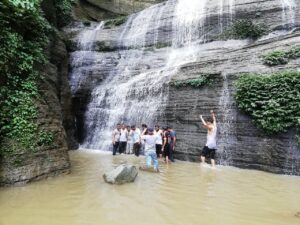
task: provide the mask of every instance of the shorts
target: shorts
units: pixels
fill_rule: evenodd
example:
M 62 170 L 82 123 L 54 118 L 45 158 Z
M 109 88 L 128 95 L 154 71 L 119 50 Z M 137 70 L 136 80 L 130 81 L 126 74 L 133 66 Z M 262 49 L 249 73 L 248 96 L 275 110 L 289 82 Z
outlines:
M 133 153 L 137 156 L 139 156 L 140 152 L 141 144 L 139 143 L 134 143 L 133 148 Z
M 162 153 L 162 145 L 160 144 L 156 144 L 156 152 L 158 158 Z
M 165 157 L 169 157 L 170 155 L 170 146 L 171 145 L 167 144 L 164 146 L 163 155 Z
M 201 156 L 207 157 L 211 159 L 215 159 L 215 155 L 216 149 L 211 149 L 206 146 L 205 146 L 202 151 Z

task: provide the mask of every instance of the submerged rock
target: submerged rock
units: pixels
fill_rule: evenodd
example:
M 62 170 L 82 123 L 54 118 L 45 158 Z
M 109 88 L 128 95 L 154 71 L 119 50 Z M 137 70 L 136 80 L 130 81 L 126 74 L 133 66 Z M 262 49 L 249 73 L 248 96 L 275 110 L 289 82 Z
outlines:
M 131 182 L 135 182 L 134 181 L 138 174 L 137 168 L 135 166 L 122 164 L 113 170 L 107 173 L 103 174 L 103 179 L 104 177 L 105 182 L 113 184 L 122 184 Z
M 295 218 L 296 217 L 300 218 L 300 212 L 298 212 L 295 214 Z
M 140 165 L 139 170 L 150 172 L 157 173 L 159 173 L 159 170 L 156 170 L 152 167 L 141 166 Z

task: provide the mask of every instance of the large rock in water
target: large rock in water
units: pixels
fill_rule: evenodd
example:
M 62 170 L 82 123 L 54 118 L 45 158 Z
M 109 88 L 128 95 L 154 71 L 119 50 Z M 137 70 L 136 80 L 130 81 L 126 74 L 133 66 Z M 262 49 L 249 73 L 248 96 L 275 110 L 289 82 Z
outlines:
M 113 170 L 103 175 L 104 180 L 108 183 L 115 184 L 122 184 L 127 183 L 134 182 L 134 181 L 138 174 L 138 172 L 135 166 L 122 164 Z

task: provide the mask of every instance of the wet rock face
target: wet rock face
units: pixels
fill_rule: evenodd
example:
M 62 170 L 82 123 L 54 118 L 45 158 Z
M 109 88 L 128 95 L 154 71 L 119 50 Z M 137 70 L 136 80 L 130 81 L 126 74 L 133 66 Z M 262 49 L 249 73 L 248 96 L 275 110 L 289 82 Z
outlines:
M 249 116 L 243 114 L 237 109 L 234 99 L 234 82 L 241 73 L 254 72 L 267 73 L 279 71 L 283 69 L 299 69 L 300 59 L 290 61 L 286 66 L 268 67 L 261 62 L 261 55 L 266 52 L 277 49 L 285 49 L 300 42 L 300 33 L 297 29 L 289 33 L 284 31 L 280 36 L 256 41 L 247 40 L 243 41 L 235 40 L 224 42 L 216 41 L 220 33 L 229 23 L 231 16 L 228 9 L 224 7 L 224 16 L 219 15 L 218 0 L 211 0 L 208 14 L 203 28 L 206 32 L 206 43 L 202 50 L 198 52 L 197 60 L 189 63 L 175 62 L 174 67 L 181 65 L 176 73 L 171 75 L 171 81 L 177 81 L 195 78 L 201 74 L 206 74 L 212 77 L 213 84 L 199 88 L 186 87 L 178 88 L 167 84 L 167 101 L 159 108 L 164 110 L 157 115 L 157 120 L 160 125 L 172 125 L 177 132 L 176 158 L 193 161 L 199 161 L 200 151 L 206 143 L 206 131 L 200 123 L 199 114 L 209 117 L 209 112 L 212 108 L 217 114 L 218 130 L 218 146 L 217 157 L 218 163 L 246 168 L 258 169 L 273 172 L 300 175 L 300 149 L 296 146 L 295 131 L 291 129 L 288 133 L 269 136 L 265 135 L 263 131 L 253 125 Z M 143 12 L 131 16 L 133 21 L 138 17 L 142 18 L 138 24 L 133 22 L 111 29 L 105 29 L 98 32 L 95 37 L 95 43 L 105 43 L 109 51 L 100 51 L 96 48 L 97 60 L 88 58 L 82 60 L 84 64 L 77 64 L 83 71 L 79 86 L 72 97 L 81 104 L 76 110 L 77 120 L 81 123 L 77 127 L 82 128 L 79 132 L 83 140 L 86 134 L 83 128 L 85 123 L 92 123 L 94 118 L 83 117 L 88 106 L 95 110 L 100 106 L 96 104 L 87 105 L 91 102 L 89 98 L 93 90 L 110 76 L 117 76 L 114 69 L 119 66 L 120 71 L 129 70 L 130 76 L 156 70 L 167 64 L 168 57 L 163 57 L 171 52 L 170 44 L 176 30 L 173 23 L 174 15 L 175 1 L 170 1 L 151 7 L 151 11 Z M 236 0 L 233 9 L 232 19 L 250 18 L 257 23 L 264 23 L 272 30 L 277 30 L 286 26 L 291 21 L 283 19 L 282 6 L 280 1 L 274 0 L 263 1 L 257 0 Z M 146 50 L 139 54 L 134 63 L 120 64 L 120 60 L 134 51 L 140 51 L 142 45 Z M 147 22 L 147 29 L 143 32 L 123 32 L 126 28 L 136 26 L 136 30 Z M 299 27 L 300 21 L 300 2 L 294 1 L 298 4 L 294 14 L 295 25 Z M 130 34 L 134 34 L 135 39 L 130 41 Z M 220 29 L 220 21 L 224 22 L 224 27 Z M 76 37 L 71 40 L 76 43 Z M 121 34 L 123 39 L 120 43 Z M 126 82 L 125 78 L 121 81 Z
M 13 158 L 5 159 L 7 158 L 2 159 L 2 167 L 0 171 L 0 186 L 23 185 L 29 182 L 34 181 L 40 180 L 48 177 L 60 175 L 69 173 L 70 164 L 66 146 L 61 146 L 60 148 L 50 149 L 42 151 L 37 153 L 31 154 L 27 154 L 19 155 Z
M 173 78 L 173 80 L 183 80 L 196 77 L 199 74 L 209 73 L 213 80 L 212 84 L 200 88 L 186 87 L 178 88 L 171 86 L 169 92 L 169 99 L 166 106 L 164 117 L 160 119 L 161 124 L 171 124 L 177 132 L 176 158 L 186 160 L 195 161 L 199 162 L 201 150 L 206 143 L 207 130 L 202 125 L 199 116 L 201 113 L 206 118 L 210 117 L 210 110 L 214 110 L 217 115 L 218 134 L 217 137 L 218 142 L 217 159 L 218 163 L 236 166 L 243 168 L 257 169 L 277 173 L 291 174 L 300 175 L 300 148 L 297 146 L 295 129 L 291 129 L 288 133 L 268 136 L 253 124 L 250 117 L 240 112 L 237 108 L 234 99 L 234 81 L 238 78 L 240 73 L 250 72 L 265 73 L 269 73 L 284 69 L 295 69 L 299 68 L 300 59 L 292 61 L 287 65 L 270 68 L 262 64 L 260 57 L 262 53 L 276 48 L 285 49 L 287 45 L 295 45 L 300 39 L 300 33 L 297 32 L 293 34 L 271 40 L 254 43 L 238 50 L 209 54 L 202 57 L 198 62 L 187 65 L 177 74 Z
M 68 79 L 68 54 L 62 38 L 58 32 L 53 32 L 49 38 L 49 44 L 46 50 L 46 54 L 49 61 L 40 70 L 44 78 L 39 82 L 39 92 L 41 96 L 38 103 L 38 110 L 39 112 L 37 122 L 44 130 L 51 131 L 54 135 L 54 140 L 51 146 L 42 147 L 34 152 L 21 154 L 7 158 L 1 158 L 0 169 L 0 185 L 24 184 L 36 180 L 64 173 L 69 173 L 70 169 L 70 165 L 68 153 L 68 149 L 74 149 L 78 147 L 78 144 L 74 137 L 74 117 L 72 112 L 71 95 Z M 42 6 L 46 17 L 52 24 L 56 24 L 57 20 L 52 0 L 44 0 Z
M 95 6 L 105 10 L 111 12 L 118 14 L 122 14 L 126 15 L 130 14 L 135 13 L 152 5 L 163 1 L 165 0 L 84 0 L 91 4 Z
M 90 20 L 95 21 L 100 21 L 106 19 L 113 18 L 119 15 L 129 15 L 140 11 L 150 6 L 165 1 L 163 0 L 75 0 L 74 2 L 73 13 L 74 19 L 80 21 Z

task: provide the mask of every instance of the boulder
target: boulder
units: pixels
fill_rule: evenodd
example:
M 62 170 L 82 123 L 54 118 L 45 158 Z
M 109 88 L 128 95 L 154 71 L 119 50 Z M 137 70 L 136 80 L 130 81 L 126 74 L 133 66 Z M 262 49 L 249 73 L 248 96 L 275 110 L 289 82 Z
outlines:
M 103 177 L 105 181 L 105 182 L 113 184 L 122 184 L 127 183 L 134 182 L 134 181 L 138 174 L 137 168 L 135 166 L 122 164 L 113 170 L 104 174 Z

